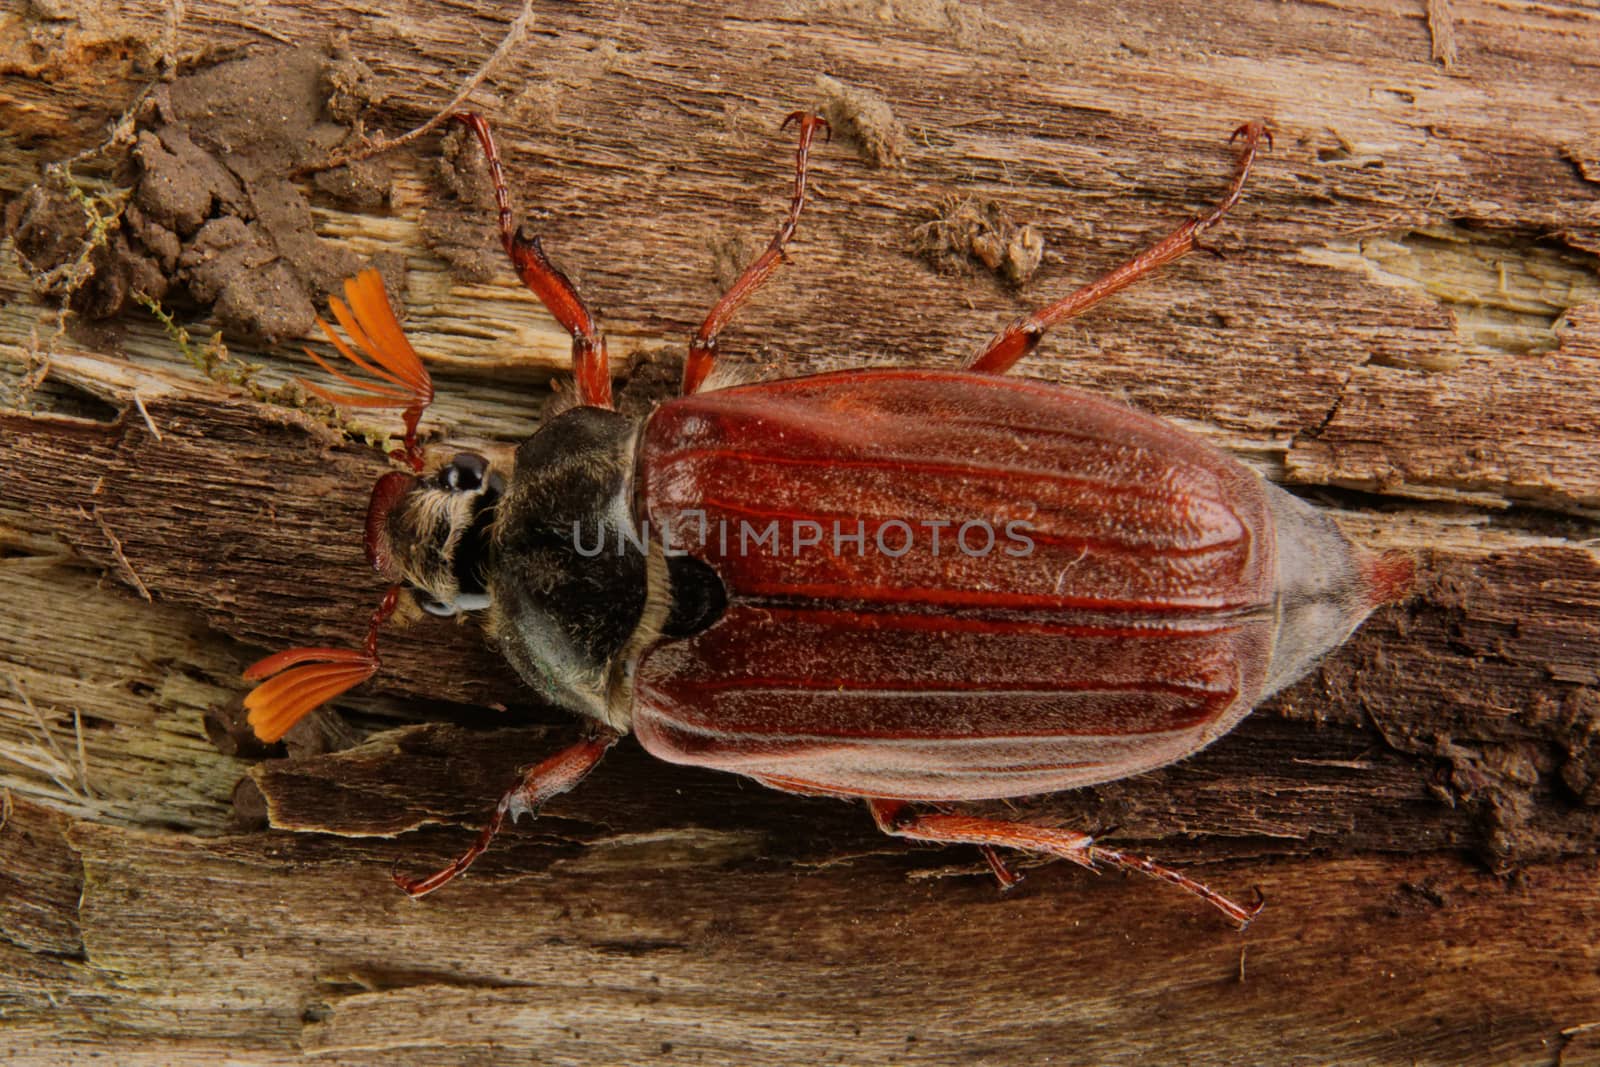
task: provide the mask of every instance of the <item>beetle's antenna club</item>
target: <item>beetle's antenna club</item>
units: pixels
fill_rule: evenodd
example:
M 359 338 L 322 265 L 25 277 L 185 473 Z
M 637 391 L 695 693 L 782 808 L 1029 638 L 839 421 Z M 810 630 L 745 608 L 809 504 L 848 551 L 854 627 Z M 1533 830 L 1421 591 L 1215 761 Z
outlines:
M 404 433 L 401 448 L 390 453 L 391 457 L 420 472 L 424 460 L 416 438 L 418 422 L 434 395 L 432 379 L 399 325 L 378 271 L 368 268 L 344 283 L 348 305 L 335 296 L 328 299 L 333 315 L 358 348 L 370 358 L 366 360 L 343 341 L 327 322 L 319 317 L 317 321 L 336 350 L 358 368 L 380 381 L 364 380 L 342 372 L 307 347 L 306 354 L 329 374 L 362 393 L 334 393 L 303 379 L 304 388 L 327 403 L 354 408 L 403 408 Z
M 317 707 L 372 677 L 382 664 L 377 652 L 377 635 L 383 623 L 396 611 L 402 586 L 392 585 L 371 617 L 367 639 L 362 649 L 309 648 L 289 649 L 264 658 L 246 669 L 243 676 L 247 681 L 263 681 L 243 699 L 249 713 L 247 719 L 259 739 L 267 743 L 278 741 L 294 724 Z

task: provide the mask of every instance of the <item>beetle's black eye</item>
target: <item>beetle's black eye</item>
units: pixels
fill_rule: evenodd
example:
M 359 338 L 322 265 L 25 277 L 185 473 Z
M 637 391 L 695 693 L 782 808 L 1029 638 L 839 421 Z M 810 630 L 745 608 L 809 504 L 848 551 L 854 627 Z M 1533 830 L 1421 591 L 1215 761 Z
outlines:
M 449 464 L 440 470 L 438 477 L 442 488 L 458 492 L 468 492 L 477 490 L 483 483 L 488 464 L 483 457 L 472 453 L 460 453 L 453 458 Z

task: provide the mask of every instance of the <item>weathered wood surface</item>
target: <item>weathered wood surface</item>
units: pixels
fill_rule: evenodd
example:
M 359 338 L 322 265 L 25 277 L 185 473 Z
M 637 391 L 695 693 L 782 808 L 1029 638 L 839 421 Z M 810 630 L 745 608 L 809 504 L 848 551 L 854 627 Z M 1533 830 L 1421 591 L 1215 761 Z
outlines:
M 496 124 L 515 191 L 558 260 L 603 312 L 633 411 L 666 394 L 682 345 L 737 259 L 764 244 L 786 198 L 790 150 L 775 121 L 798 104 L 850 106 L 875 93 L 876 158 L 849 132 L 815 155 L 814 190 L 789 267 L 725 337 L 729 360 L 786 373 L 875 362 L 955 362 L 1013 316 L 1126 257 L 1221 190 L 1231 126 L 1261 116 L 1277 131 L 1240 207 L 1213 239 L 1227 258 L 1194 257 L 1052 335 L 1023 372 L 1100 390 L 1180 421 L 1332 507 L 1360 540 L 1422 552 L 1419 597 L 1378 614 L 1348 647 L 1196 760 L 1134 781 L 1013 806 L 1188 863 L 1222 890 L 1265 892 L 1269 908 L 1244 936 L 1157 884 L 1043 867 L 1010 899 L 978 877 L 971 854 L 914 851 L 881 839 L 853 806 L 779 795 L 730 777 L 658 765 L 627 745 L 533 828 L 520 827 L 461 884 L 417 907 L 386 887 L 391 863 L 424 869 L 453 853 L 516 768 L 572 736 L 570 720 L 529 700 L 468 628 L 420 624 L 388 641 L 381 685 L 292 737 L 288 753 L 253 751 L 233 726 L 238 668 L 265 647 L 355 640 L 378 590 L 354 534 L 380 457 L 277 385 L 306 366 L 292 344 L 260 345 L 174 294 L 168 306 L 201 345 L 219 321 L 232 356 L 265 364 L 245 390 L 207 379 L 137 305 L 108 320 L 60 319 L 7 246 L 0 282 L 0 576 L 8 609 L 0 623 L 0 1053 L 13 1062 L 64 1062 L 95 1048 L 126 1062 L 670 1062 L 1597 1062 L 1600 989 L 1593 939 L 1600 831 L 1600 273 L 1600 15 L 1581 5 L 1281 3 L 1117 7 L 842 2 L 684 9 L 676 5 L 536 4 L 534 30 L 472 99 Z M 0 195 L 13 204 L 43 164 L 85 151 L 160 72 L 326 44 L 339 31 L 389 93 L 363 120 L 392 134 L 425 118 L 495 46 L 518 10 L 418 4 L 398 10 L 194 3 L 0 11 Z M 404 286 L 412 337 L 437 362 L 439 428 L 452 438 L 513 442 L 535 425 L 566 341 L 493 252 L 484 215 L 441 187 L 436 137 L 387 156 L 388 204 L 359 206 L 318 186 L 308 218 L 326 246 L 290 226 L 292 187 L 261 171 L 262 133 L 245 192 L 312 291 L 342 264 L 376 256 Z M 1018 289 L 982 270 L 941 275 L 918 255 L 919 229 L 952 194 L 992 203 L 1045 238 L 1044 265 Z M 227 127 L 241 90 L 223 79 L 170 86 L 166 113 L 199 142 Z M 303 130 L 302 164 L 343 133 L 327 118 Z M 1457 53 L 1448 68 L 1431 56 L 1448 27 Z

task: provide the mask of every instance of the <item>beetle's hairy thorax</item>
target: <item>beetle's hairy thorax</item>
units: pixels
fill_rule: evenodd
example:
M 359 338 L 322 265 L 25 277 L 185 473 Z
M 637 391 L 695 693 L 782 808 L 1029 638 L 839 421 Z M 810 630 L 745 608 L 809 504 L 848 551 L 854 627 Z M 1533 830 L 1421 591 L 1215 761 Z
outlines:
M 555 417 L 519 447 L 510 486 L 499 506 L 491 534 L 492 553 L 490 634 L 525 681 L 550 700 L 623 732 L 631 727 L 633 670 L 641 651 L 657 638 L 669 613 L 667 563 L 659 546 L 647 546 L 635 526 L 631 505 L 637 424 L 610 411 L 582 406 Z

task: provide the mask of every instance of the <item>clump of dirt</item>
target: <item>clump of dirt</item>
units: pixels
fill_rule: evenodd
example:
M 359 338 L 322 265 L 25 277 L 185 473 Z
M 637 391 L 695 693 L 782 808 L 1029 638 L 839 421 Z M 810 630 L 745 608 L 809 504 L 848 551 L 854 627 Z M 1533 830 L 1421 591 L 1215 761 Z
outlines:
M 471 283 L 482 283 L 494 277 L 501 267 L 503 255 L 498 238 L 498 228 L 484 224 L 484 219 L 495 219 L 497 211 L 489 169 L 474 135 L 457 124 L 444 138 L 435 176 L 448 198 L 440 207 L 423 209 L 418 225 L 425 244 L 451 267 L 456 277 Z
M 638 352 L 618 380 L 615 397 L 616 410 L 626 417 L 641 420 L 650 414 L 663 400 L 679 392 L 687 352 L 682 344 L 654 347 Z M 552 414 L 547 411 L 541 417 L 547 421 Z
M 176 80 L 153 93 L 139 119 L 139 133 L 117 179 L 129 191 L 111 225 L 85 224 L 84 195 L 68 178 L 37 186 L 8 209 L 6 224 L 44 292 L 64 299 L 87 318 L 115 316 L 139 293 L 156 301 L 171 297 L 214 309 L 224 331 L 269 344 L 310 332 L 322 297 L 362 266 L 353 252 L 315 236 L 308 197 L 292 179 L 358 135 L 362 113 L 384 97 L 370 70 L 346 52 L 294 48 L 226 62 Z M 370 160 L 318 175 L 320 190 L 367 208 L 388 200 L 391 178 L 385 165 Z M 87 256 L 88 269 L 64 280 L 62 268 Z
M 1586 141 L 1566 143 L 1561 147 L 1562 155 L 1573 165 L 1584 180 L 1596 184 L 1600 184 L 1600 135 Z
M 829 76 L 820 75 L 815 78 L 815 87 L 820 97 L 816 110 L 829 122 L 834 134 L 854 143 L 862 159 L 878 167 L 897 166 L 903 157 L 907 134 L 886 99 L 873 91 L 851 87 Z
M 942 273 L 970 273 L 975 262 L 1011 285 L 1021 285 L 1033 276 L 1042 262 L 1045 239 L 1031 224 L 1018 223 L 996 201 L 951 195 L 941 200 L 935 209 L 931 220 L 918 226 L 913 233 L 915 252 Z
M 1600 744 L 1596 743 L 1600 733 L 1600 695 L 1593 687 L 1583 686 L 1575 689 L 1564 698 L 1560 721 L 1563 744 L 1557 777 L 1575 802 L 1586 807 L 1600 807 Z
M 133 292 L 146 291 L 159 298 L 167 290 L 167 280 L 157 260 L 123 233 L 118 213 L 126 211 L 113 200 L 91 196 L 79 188 L 59 181 L 33 186 L 7 205 L 4 218 L 5 231 L 13 237 L 15 251 L 32 272 L 36 290 L 89 318 L 109 317 L 121 310 Z
M 327 112 L 335 121 L 346 124 L 358 132 L 362 131 L 367 114 L 388 97 L 388 91 L 375 72 L 349 49 L 347 40 L 342 37 L 334 43 L 331 57 L 322 70 Z

